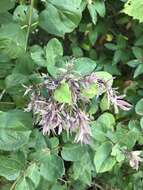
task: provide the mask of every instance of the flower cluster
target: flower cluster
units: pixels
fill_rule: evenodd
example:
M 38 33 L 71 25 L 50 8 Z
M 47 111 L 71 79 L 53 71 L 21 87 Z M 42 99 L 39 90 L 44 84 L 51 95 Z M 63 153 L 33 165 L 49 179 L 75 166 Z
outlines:
M 115 113 L 118 113 L 119 112 L 119 108 L 125 111 L 129 111 L 131 109 L 132 105 L 127 102 L 123 99 L 125 96 L 126 95 L 119 95 L 119 91 L 118 93 L 117 88 L 112 88 L 111 85 L 108 84 L 108 81 L 106 84 L 106 90 L 108 101 L 110 104 L 114 106 Z
M 103 80 L 98 78 L 94 72 L 91 75 L 83 77 L 76 77 L 73 75 L 65 75 L 61 77 L 57 81 L 45 75 L 42 75 L 43 81 L 35 87 L 35 86 L 26 87 L 25 95 L 30 93 L 31 94 L 30 98 L 31 100 L 28 106 L 25 110 L 29 112 L 29 111 L 33 111 L 35 118 L 35 124 L 42 126 L 43 134 L 51 135 L 51 132 L 55 134 L 61 134 L 62 131 L 65 130 L 69 133 L 75 133 L 75 141 L 80 142 L 86 144 L 90 143 L 91 132 L 89 124 L 91 119 L 90 118 L 83 108 L 89 100 L 81 94 L 81 89 L 85 88 L 84 89 L 88 88 L 91 84 L 96 83 L 98 87 L 98 93 L 97 98 L 103 93 L 102 91 L 103 87 L 106 88 L 107 97 L 111 104 L 113 104 L 116 112 L 118 111 L 118 107 L 124 110 L 129 110 L 132 106 L 121 98 L 124 96 L 118 96 L 116 90 L 111 87 L 108 83 Z M 70 88 L 72 97 L 72 103 L 73 104 L 69 105 L 65 103 L 60 103 L 55 100 L 53 96 L 54 91 L 57 89 L 63 80 L 67 82 Z M 44 90 L 45 94 L 42 93 Z
M 138 170 L 139 166 L 139 163 L 142 162 L 143 162 L 143 158 L 140 157 L 141 151 L 133 151 L 128 154 L 128 155 L 130 166 L 134 169 Z

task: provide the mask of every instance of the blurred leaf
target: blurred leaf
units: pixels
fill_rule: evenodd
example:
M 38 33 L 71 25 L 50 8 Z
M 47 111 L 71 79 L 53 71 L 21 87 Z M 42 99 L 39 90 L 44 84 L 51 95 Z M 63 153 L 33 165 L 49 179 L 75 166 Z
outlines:
M 141 22 L 143 22 L 143 16 L 142 14 L 143 10 L 143 6 L 142 1 L 138 0 L 128 0 L 125 4 L 124 10 L 123 11 L 130 16 L 134 17 L 133 18 L 133 19 L 137 19 Z
M 59 57 L 63 56 L 63 48 L 60 42 L 60 41 L 55 38 L 54 38 L 50 40 L 47 45 L 45 51 L 46 49 L 46 64 L 48 71 L 52 76 L 56 76 L 57 73 L 57 69 L 55 65 L 57 60 Z
M 88 4 L 88 9 L 92 19 L 92 21 L 95 25 L 97 21 L 97 13 L 102 17 L 106 16 L 105 15 L 105 10 L 106 12 L 104 1 L 102 0 L 94 0 L 90 2 L 90 0 Z
M 47 63 L 44 50 L 39 46 L 37 45 L 35 45 L 31 47 L 31 57 L 32 59 L 37 65 L 45 67 L 47 66 Z
M 69 87 L 68 83 L 64 82 L 61 82 L 60 88 L 59 86 L 54 92 L 54 99 L 60 103 L 69 103 L 67 104 L 71 105 L 72 101 L 71 91 Z
M 81 6 L 81 0 L 59 0 L 49 0 L 48 3 L 48 5 L 45 10 L 43 10 L 40 14 L 39 23 L 40 27 L 41 27 L 49 33 L 52 34 L 62 37 L 67 33 L 71 32 L 76 28 L 79 23 L 81 19 L 81 9 L 80 4 Z M 54 23 L 53 21 L 54 19 Z
M 34 190 L 34 186 L 33 183 L 24 177 L 25 178 L 21 178 L 18 182 L 15 187 L 15 190 Z
M 74 61 L 74 69 L 75 71 L 83 76 L 89 75 L 92 71 L 93 72 L 96 67 L 96 62 L 89 58 L 83 57 L 81 58 L 79 58 Z
M 31 132 L 32 120 L 30 114 L 28 113 L 23 112 L 19 110 L 11 110 L 13 111 L 5 112 L 0 112 L 0 149 L 3 150 L 9 151 L 14 150 L 12 151 L 17 150 L 23 146 L 28 143 L 29 137 Z
M 1 51 L 7 55 L 11 58 L 15 59 L 16 58 L 20 56 L 24 52 L 25 52 L 26 39 L 26 35 L 24 31 L 20 28 L 20 26 L 14 23 L 4 24 L 0 29 L 0 51 Z
M 84 154 L 86 150 L 86 149 L 85 147 L 80 145 L 81 144 L 68 144 L 64 146 L 63 147 L 61 154 L 63 159 L 67 161 L 79 161 Z
M 42 163 L 40 167 L 40 173 L 43 177 L 49 181 L 55 182 L 58 178 L 62 177 L 63 174 L 64 176 L 65 168 L 64 170 L 64 165 L 63 161 L 59 156 L 55 155 L 51 155 L 49 154 Z
M 89 154 L 86 152 L 82 158 L 81 156 L 81 160 L 77 162 L 74 162 L 73 167 L 73 176 L 74 180 L 79 180 L 89 185 L 91 184 L 92 176 L 92 172 L 94 169 L 94 168 L 91 161 Z
M 143 72 L 143 64 L 139 64 L 135 70 L 134 74 L 134 78 L 135 78 L 142 74 Z
M 97 173 L 102 173 L 108 171 L 110 171 L 115 164 L 116 162 L 114 158 L 112 157 L 110 157 L 110 156 L 112 149 L 112 144 L 110 142 L 106 142 L 104 143 L 100 146 L 99 147 L 96 152 L 95 155 L 94 159 L 94 163 L 96 168 Z
M 15 0 L 3 0 L 5 1 L 0 1 L 0 12 L 5 12 L 13 8 L 15 4 Z
M 23 159 L 22 160 L 18 154 L 15 155 L 6 156 L 2 156 L 1 154 L 0 159 L 0 176 L 2 176 L 6 178 L 7 180 L 12 181 L 12 180 L 16 180 L 16 179 L 19 175 L 22 169 L 24 164 Z
M 20 5 L 18 6 L 17 6 L 13 14 L 13 19 L 17 22 L 21 24 L 21 25 L 25 27 L 26 26 L 27 28 L 29 23 L 29 19 L 30 11 L 31 7 L 26 5 Z M 34 24 L 38 23 L 38 12 L 34 7 L 32 10 L 31 25 L 32 26 Z
M 143 99 L 140 99 L 137 103 L 135 107 L 135 110 L 137 114 L 143 116 Z
M 40 171 L 37 165 L 35 164 L 37 163 L 34 163 L 32 164 L 27 168 L 26 173 L 26 177 L 30 178 L 33 183 L 34 183 L 35 187 L 37 187 L 40 181 Z

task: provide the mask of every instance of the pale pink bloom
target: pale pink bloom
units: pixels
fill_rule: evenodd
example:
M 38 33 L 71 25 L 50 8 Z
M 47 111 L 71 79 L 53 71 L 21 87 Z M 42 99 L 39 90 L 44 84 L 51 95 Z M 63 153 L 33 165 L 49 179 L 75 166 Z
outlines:
M 78 133 L 76 135 L 75 140 L 76 142 L 80 142 L 85 144 L 89 144 L 90 143 L 91 135 L 91 131 L 89 125 L 89 119 L 83 112 L 79 112 L 78 114 L 78 118 L 77 119 L 79 120 Z
M 108 84 L 107 84 L 106 88 L 107 87 L 106 91 L 108 100 L 109 103 L 114 106 L 115 113 L 118 113 L 119 112 L 119 108 L 123 110 L 128 111 L 132 108 L 132 105 L 128 103 L 128 102 L 123 99 L 125 96 L 126 95 L 117 95 L 119 94 L 116 88 L 113 89 L 110 85 L 109 87 Z
M 129 159 L 130 161 L 129 162 L 131 167 L 134 169 L 138 170 L 139 166 L 139 163 L 143 161 L 143 158 L 140 157 L 141 151 L 132 151 L 129 155 Z

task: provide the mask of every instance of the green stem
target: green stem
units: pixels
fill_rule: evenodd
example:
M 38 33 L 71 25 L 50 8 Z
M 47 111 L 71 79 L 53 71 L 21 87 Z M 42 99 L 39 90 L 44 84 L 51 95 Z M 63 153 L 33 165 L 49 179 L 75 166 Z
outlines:
M 34 4 L 34 0 L 31 0 L 30 8 L 29 13 L 29 17 L 28 26 L 26 38 L 26 42 L 25 51 L 27 51 L 28 44 L 30 31 L 31 27 L 32 19 L 33 10 Z
M 15 187 L 22 176 L 20 175 L 13 184 L 10 189 L 10 190 L 14 190 L 15 188 Z

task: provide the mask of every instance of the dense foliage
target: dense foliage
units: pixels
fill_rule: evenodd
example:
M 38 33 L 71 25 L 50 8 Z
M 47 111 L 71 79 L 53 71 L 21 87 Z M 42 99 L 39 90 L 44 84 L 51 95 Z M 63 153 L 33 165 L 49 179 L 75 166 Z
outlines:
M 0 190 L 7 190 L 104 190 L 143 190 L 143 155 L 142 151 L 143 145 L 143 87 L 142 83 L 143 75 L 143 2 L 138 0 L 35 0 L 0 0 L 0 7 Z

